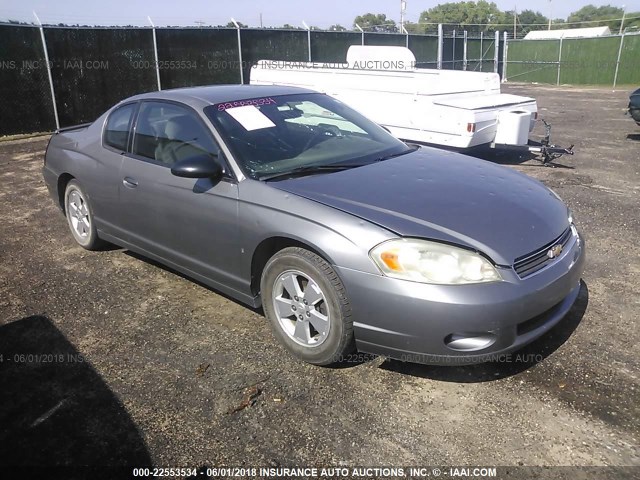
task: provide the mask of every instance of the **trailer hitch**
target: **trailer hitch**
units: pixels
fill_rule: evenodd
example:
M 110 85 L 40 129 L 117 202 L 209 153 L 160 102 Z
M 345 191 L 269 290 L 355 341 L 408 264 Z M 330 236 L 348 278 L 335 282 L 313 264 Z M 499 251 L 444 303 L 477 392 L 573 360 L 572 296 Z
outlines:
M 537 153 L 543 158 L 539 161 L 545 166 L 555 168 L 555 166 L 552 162 L 556 159 L 561 157 L 564 155 L 574 155 L 573 149 L 574 145 L 567 148 L 560 147 L 553 144 L 551 144 L 551 125 L 543 119 L 541 120 L 545 126 L 545 137 L 539 142 L 529 141 L 529 152 Z

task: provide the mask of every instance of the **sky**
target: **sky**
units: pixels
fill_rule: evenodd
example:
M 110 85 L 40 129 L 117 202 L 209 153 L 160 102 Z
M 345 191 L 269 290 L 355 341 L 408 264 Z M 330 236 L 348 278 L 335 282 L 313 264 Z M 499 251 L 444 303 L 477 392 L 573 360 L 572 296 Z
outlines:
M 308 25 L 326 28 L 334 24 L 340 24 L 350 28 L 356 16 L 365 13 L 384 13 L 390 18 L 398 22 L 400 18 L 400 0 L 374 0 L 360 1 L 328 0 L 159 0 L 152 1 L 132 0 L 109 0 L 105 1 L 87 0 L 0 0 L 0 20 L 34 21 L 33 10 L 37 13 L 43 23 L 58 23 L 98 25 L 148 25 L 148 15 L 156 25 L 196 25 L 200 22 L 213 25 L 226 24 L 232 17 L 250 26 L 260 26 L 260 16 L 264 26 L 280 26 L 286 23 L 300 27 L 304 20 Z M 494 0 L 501 10 L 513 10 L 514 6 L 519 10 L 528 9 L 538 10 L 546 16 L 565 18 L 572 12 L 588 4 L 626 7 L 628 12 L 640 12 L 640 0 L 536 0 Z M 442 3 L 435 0 L 407 0 L 406 20 L 417 21 L 421 12 Z

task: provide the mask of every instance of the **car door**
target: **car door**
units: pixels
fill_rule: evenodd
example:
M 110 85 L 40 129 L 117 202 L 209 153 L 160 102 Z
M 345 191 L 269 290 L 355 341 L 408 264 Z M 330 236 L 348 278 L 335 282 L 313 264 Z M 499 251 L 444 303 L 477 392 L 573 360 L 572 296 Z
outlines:
M 122 234 L 118 227 L 120 212 L 118 200 L 120 180 L 120 172 L 123 158 L 128 149 L 128 145 L 130 138 L 130 131 L 138 104 L 137 102 L 131 102 L 117 107 L 110 112 L 105 122 L 100 140 L 88 147 L 89 155 L 93 158 L 91 175 L 83 179 L 91 196 L 91 201 L 97 228 L 101 231 L 118 237 Z
M 171 175 L 171 165 L 191 155 L 211 154 L 223 164 L 225 172 L 229 171 L 222 153 L 208 128 L 193 109 L 180 104 L 157 101 L 145 101 L 141 103 L 134 128 L 131 152 L 123 157 L 120 189 L 121 225 L 126 233 L 126 241 L 175 265 L 237 290 L 242 288 L 238 275 L 239 242 L 238 237 L 238 186 L 232 176 L 227 172 L 221 181 L 213 182 L 209 179 L 191 179 Z

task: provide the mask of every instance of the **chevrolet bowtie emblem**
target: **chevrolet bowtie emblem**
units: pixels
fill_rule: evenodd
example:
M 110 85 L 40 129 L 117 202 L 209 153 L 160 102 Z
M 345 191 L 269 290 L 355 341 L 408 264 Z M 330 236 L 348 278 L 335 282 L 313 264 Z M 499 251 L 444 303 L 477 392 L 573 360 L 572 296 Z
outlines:
M 562 245 L 560 244 L 553 246 L 552 248 L 548 250 L 547 255 L 548 258 L 551 259 L 558 257 L 562 253 L 563 249 Z

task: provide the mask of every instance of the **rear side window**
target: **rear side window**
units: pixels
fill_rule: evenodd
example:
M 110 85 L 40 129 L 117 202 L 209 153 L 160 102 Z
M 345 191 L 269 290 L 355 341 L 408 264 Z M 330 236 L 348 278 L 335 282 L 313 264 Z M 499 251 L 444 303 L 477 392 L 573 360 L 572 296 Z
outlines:
M 104 144 L 120 151 L 126 151 L 128 137 L 131 121 L 135 108 L 135 104 L 128 104 L 114 110 L 109 116 L 105 129 L 104 138 Z

